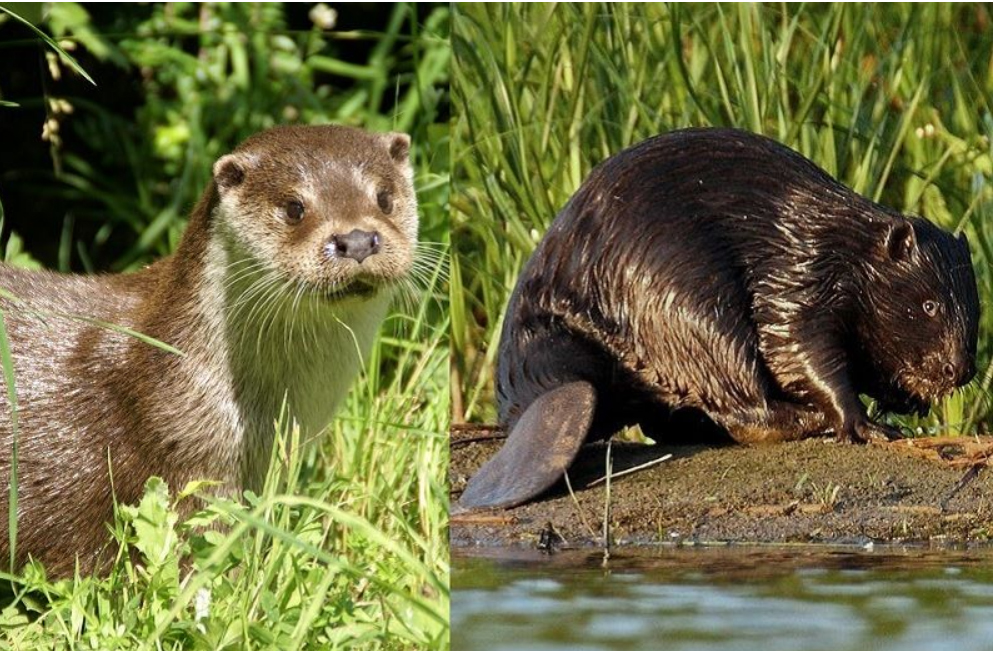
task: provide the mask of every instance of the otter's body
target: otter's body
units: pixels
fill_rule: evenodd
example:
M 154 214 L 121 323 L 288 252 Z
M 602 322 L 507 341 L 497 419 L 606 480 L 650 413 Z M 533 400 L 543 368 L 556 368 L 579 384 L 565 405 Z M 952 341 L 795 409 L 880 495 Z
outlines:
M 929 401 L 968 381 L 973 374 L 979 312 L 975 282 L 966 243 L 919 218 L 908 218 L 853 193 L 803 157 L 770 139 L 730 129 L 690 129 L 652 138 L 600 164 L 563 209 L 525 267 L 509 303 L 501 340 L 497 380 L 500 419 L 512 432 L 504 451 L 472 481 L 461 501 L 466 506 L 507 506 L 536 495 L 562 474 L 582 440 L 609 436 L 626 424 L 639 423 L 656 437 L 675 413 L 703 414 L 741 443 L 774 442 L 828 433 L 853 442 L 894 433 L 868 419 L 858 395 L 869 394 L 889 411 L 926 411 Z
M 199 201 L 177 253 L 134 274 L 81 277 L 0 267 L 0 286 L 22 301 L 2 303 L 13 355 L 19 411 L 18 556 L 39 558 L 55 575 L 71 572 L 77 557 L 84 572 L 100 566 L 113 502 L 133 503 L 149 476 L 162 476 L 175 491 L 194 479 L 218 480 L 230 494 L 261 485 L 274 437 L 274 421 L 284 400 L 306 435 L 314 436 L 327 424 L 358 371 L 389 306 L 392 285 L 409 267 L 417 232 L 416 209 L 407 157 L 406 135 L 376 135 L 339 127 L 288 127 L 261 133 L 215 164 L 215 181 Z M 5 397 L 0 427 L 0 482 L 8 486 L 12 429 Z M 126 327 L 177 348 L 180 356 L 93 321 Z M 377 194 L 390 187 L 390 215 L 378 206 Z M 7 522 L 6 495 L 0 506 L 0 520 Z M 8 554 L 6 534 L 0 541 L 0 557 Z

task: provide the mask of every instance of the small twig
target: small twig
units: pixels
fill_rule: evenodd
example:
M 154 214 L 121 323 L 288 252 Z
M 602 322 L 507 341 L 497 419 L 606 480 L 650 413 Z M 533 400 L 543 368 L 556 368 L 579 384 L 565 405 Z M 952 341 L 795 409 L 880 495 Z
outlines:
M 583 525 L 587 530 L 592 538 L 596 538 L 596 534 L 585 518 L 581 507 L 572 488 L 568 473 L 569 472 L 565 472 L 564 477 L 567 487 L 569 493 L 577 510 L 577 512 Z
M 613 474 L 613 478 L 618 478 L 653 466 L 672 458 L 673 454 L 666 454 L 666 455 L 620 472 Z M 592 487 L 604 482 L 608 479 L 607 476 L 596 479 L 587 485 L 588 488 Z
M 493 434 L 489 435 L 485 435 L 474 437 L 470 437 L 463 439 L 450 440 L 450 448 L 459 447 L 473 443 L 494 440 L 500 440 L 508 438 L 506 434 Z
M 609 440 L 607 444 L 605 467 L 606 490 L 603 527 L 603 554 L 602 565 L 606 566 L 610 558 L 610 547 L 611 543 L 610 528 L 611 485 L 612 470 L 611 441 Z
M 454 524 L 464 524 L 495 526 L 504 526 L 516 524 L 518 520 L 517 516 L 500 513 L 486 512 L 475 512 L 468 511 L 464 512 L 455 512 L 451 515 L 450 522 Z
M 488 432 L 499 431 L 503 429 L 500 425 L 493 425 L 462 422 L 452 423 L 449 428 L 450 432 L 479 431 Z
M 450 447 L 454 448 L 477 442 L 507 439 L 507 434 L 500 425 L 492 425 L 472 423 L 455 423 L 450 425 Z M 468 433 L 473 434 L 479 433 L 479 436 L 464 436 Z
M 957 483 L 946 497 L 942 501 L 940 504 L 940 508 L 944 511 L 946 510 L 948 504 L 952 499 L 958 493 L 973 479 L 979 474 L 980 470 L 984 467 L 984 463 L 978 463 L 969 467 L 965 474 Z

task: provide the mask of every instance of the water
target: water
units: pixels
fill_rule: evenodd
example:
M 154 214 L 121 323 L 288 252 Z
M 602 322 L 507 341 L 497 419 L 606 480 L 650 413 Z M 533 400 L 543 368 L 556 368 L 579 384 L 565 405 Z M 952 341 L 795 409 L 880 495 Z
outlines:
M 536 551 L 457 552 L 453 560 L 452 645 L 453 651 L 613 651 L 641 649 L 687 651 L 872 651 L 991 651 L 994 640 L 992 625 L 992 557 L 989 549 L 975 552 L 830 549 L 805 546 L 796 548 L 707 548 L 616 551 L 605 567 L 601 552 L 561 552 L 548 557 Z

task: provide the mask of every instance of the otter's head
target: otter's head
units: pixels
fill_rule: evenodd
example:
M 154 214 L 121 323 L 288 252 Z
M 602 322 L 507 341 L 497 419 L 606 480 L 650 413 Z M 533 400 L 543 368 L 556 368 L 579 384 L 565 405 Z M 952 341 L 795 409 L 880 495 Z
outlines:
M 281 278 L 287 288 L 323 297 L 330 301 L 369 295 L 403 278 L 412 266 L 417 238 L 418 224 L 409 153 L 410 137 L 399 133 L 377 134 L 342 126 L 282 126 L 252 136 L 230 154 L 220 158 L 212 168 L 218 199 L 211 223 L 238 260 Z
M 877 241 L 871 254 L 864 262 L 868 280 L 861 294 L 861 314 L 856 325 L 863 350 L 875 376 L 865 390 L 887 410 L 926 413 L 930 402 L 967 383 L 975 373 L 975 360 L 978 334 L 979 304 L 976 281 L 965 236 L 956 237 L 923 219 L 888 215 L 876 222 Z

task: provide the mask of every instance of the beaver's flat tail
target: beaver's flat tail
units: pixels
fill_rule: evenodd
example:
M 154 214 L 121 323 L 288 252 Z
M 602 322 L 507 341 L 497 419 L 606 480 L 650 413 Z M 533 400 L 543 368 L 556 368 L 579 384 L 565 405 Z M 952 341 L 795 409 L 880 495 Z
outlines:
M 596 393 L 592 385 L 581 380 L 560 386 L 541 395 L 527 408 L 513 428 L 501 450 L 472 477 L 458 503 L 464 509 L 507 508 L 521 504 L 543 493 L 560 479 L 573 461 L 590 430 L 596 403 Z

